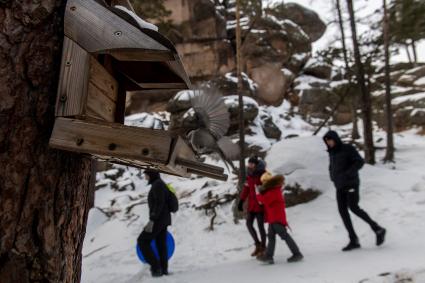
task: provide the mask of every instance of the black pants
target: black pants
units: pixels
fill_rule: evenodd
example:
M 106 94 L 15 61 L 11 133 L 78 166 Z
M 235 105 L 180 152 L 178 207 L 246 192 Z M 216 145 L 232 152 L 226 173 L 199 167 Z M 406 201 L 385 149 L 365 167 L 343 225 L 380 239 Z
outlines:
M 374 221 L 373 221 L 367 213 L 359 207 L 359 199 L 360 201 L 359 192 L 359 186 L 355 186 L 354 188 L 345 188 L 337 190 L 337 197 L 338 209 L 341 216 L 344 224 L 349 234 L 350 241 L 357 241 L 358 239 L 356 234 L 350 217 L 349 210 L 369 224 L 372 229 L 376 232 L 381 227 Z
M 151 270 L 156 271 L 160 270 L 160 269 L 164 272 L 168 272 L 168 261 L 166 241 L 167 235 L 167 228 L 151 233 L 148 233 L 144 231 L 140 234 L 137 241 L 140 248 L 146 260 L 151 267 Z M 156 258 L 150 244 L 152 240 L 155 240 L 159 256 L 159 262 Z
M 252 237 L 255 242 L 256 245 L 261 245 L 265 247 L 266 241 L 266 234 L 264 224 L 264 213 L 260 212 L 259 213 L 253 212 L 248 212 L 246 223 L 248 230 Z M 261 241 L 259 239 L 256 231 L 253 224 L 256 218 L 258 227 L 260 233 Z
M 301 253 L 297 245 L 293 239 L 287 231 L 285 226 L 283 224 L 277 223 L 273 223 L 275 224 L 270 224 L 268 230 L 268 243 L 266 252 L 267 256 L 271 257 L 273 258 L 275 250 L 276 240 L 276 234 L 279 235 L 281 239 L 285 241 L 293 255 L 297 255 Z

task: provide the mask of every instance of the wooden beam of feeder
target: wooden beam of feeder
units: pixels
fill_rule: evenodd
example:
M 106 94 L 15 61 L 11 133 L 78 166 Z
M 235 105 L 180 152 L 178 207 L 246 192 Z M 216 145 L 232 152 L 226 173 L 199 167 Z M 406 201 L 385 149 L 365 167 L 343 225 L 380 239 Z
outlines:
M 203 163 L 184 159 L 178 158 L 174 161 L 176 165 L 180 165 L 185 167 L 199 171 L 204 171 L 209 172 L 212 174 L 222 174 L 224 173 L 224 169 L 222 167 L 218 167 L 213 165 Z
M 79 0 L 69 0 L 67 3 L 65 17 L 65 35 L 74 40 L 86 50 L 91 53 L 99 53 L 102 51 L 125 48 L 163 51 L 167 52 L 169 49 L 141 31 L 140 29 L 132 25 L 95 1 Z
M 71 151 L 120 158 L 132 159 L 162 165 L 166 165 L 170 154 L 172 139 L 166 131 L 148 129 L 144 128 L 131 127 L 118 124 L 105 123 L 92 121 L 87 121 L 77 120 L 59 117 L 56 121 L 50 141 L 50 146 L 54 148 Z
M 228 177 L 226 174 L 216 174 L 199 170 L 189 168 L 187 169 L 188 173 L 202 176 L 210 178 L 215 179 L 222 181 L 227 181 Z

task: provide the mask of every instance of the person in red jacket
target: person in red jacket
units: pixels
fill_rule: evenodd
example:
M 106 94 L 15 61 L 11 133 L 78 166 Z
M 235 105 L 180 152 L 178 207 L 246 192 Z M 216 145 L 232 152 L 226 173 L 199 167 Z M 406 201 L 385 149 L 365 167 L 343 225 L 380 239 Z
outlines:
M 288 222 L 287 221 L 285 209 L 285 202 L 282 191 L 282 188 L 284 184 L 284 177 L 281 175 L 272 176 L 268 171 L 262 175 L 261 179 L 262 185 L 257 188 L 257 200 L 264 205 L 265 213 L 265 221 L 269 223 L 268 234 L 268 243 L 266 251 L 263 255 L 258 256 L 257 259 L 268 264 L 273 264 L 275 259 L 273 259 L 275 248 L 276 238 L 276 234 L 280 236 L 287 244 L 292 253 L 291 257 L 286 260 L 289 262 L 296 262 L 302 260 L 303 256 L 294 240 L 287 231 Z
M 266 243 L 266 234 L 264 224 L 264 208 L 259 203 L 256 196 L 256 186 L 262 185 L 260 179 L 262 175 L 265 171 L 265 163 L 257 157 L 251 157 L 248 162 L 248 167 L 247 165 L 248 173 L 247 178 L 243 190 L 240 195 L 240 200 L 238 206 L 239 211 L 243 211 L 243 205 L 246 199 L 248 203 L 247 208 L 247 215 L 246 224 L 249 232 L 253 239 L 255 243 L 255 249 L 251 255 L 253 257 L 257 256 L 261 254 L 265 251 Z M 253 224 L 256 218 L 261 240 L 259 240 L 258 236 Z

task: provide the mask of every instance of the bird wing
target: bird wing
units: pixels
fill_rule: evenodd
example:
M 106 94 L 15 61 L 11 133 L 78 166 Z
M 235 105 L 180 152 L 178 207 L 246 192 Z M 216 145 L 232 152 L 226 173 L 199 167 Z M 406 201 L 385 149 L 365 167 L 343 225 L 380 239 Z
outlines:
M 224 136 L 227 132 L 230 125 L 230 120 L 229 113 L 220 93 L 214 89 L 208 89 L 200 91 L 196 91 L 194 96 L 191 99 L 191 103 L 193 108 L 203 127 L 204 127 L 218 140 Z

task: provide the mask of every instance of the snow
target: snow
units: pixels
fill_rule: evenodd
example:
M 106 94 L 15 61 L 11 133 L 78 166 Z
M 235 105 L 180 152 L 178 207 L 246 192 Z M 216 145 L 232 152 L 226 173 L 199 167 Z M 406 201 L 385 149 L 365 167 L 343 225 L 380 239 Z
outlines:
M 414 85 L 419 86 L 425 86 L 425 77 L 422 77 L 415 81 Z
M 141 18 L 136 14 L 132 11 L 125 7 L 124 6 L 116 5 L 114 7 L 123 11 L 130 15 L 133 19 L 135 19 L 138 24 L 141 28 L 150 29 L 156 31 L 158 31 L 158 27 L 146 21 Z
M 178 92 L 173 99 L 177 101 L 190 101 L 192 97 L 193 99 L 194 93 L 194 91 L 192 90 L 184 90 L 179 92 Z
M 225 103 L 228 106 L 237 107 L 239 104 L 239 96 L 237 95 L 232 95 L 224 97 Z M 251 97 L 243 96 L 243 99 L 244 109 L 250 105 L 251 105 L 257 108 L 259 107 L 258 103 L 252 98 Z
M 247 81 L 249 85 L 249 87 L 251 91 L 255 91 L 257 89 L 258 85 L 250 78 L 249 77 L 246 73 L 242 72 L 241 75 L 242 75 L 242 79 L 243 81 Z M 234 73 L 226 73 L 225 76 L 225 78 L 234 83 L 238 83 L 238 78 L 236 74 Z
M 164 129 L 164 127 L 163 123 L 160 118 L 155 115 L 147 113 L 140 113 L 138 114 L 134 114 L 126 117 L 125 120 L 125 125 L 139 127 L 154 129 Z
M 425 92 L 421 93 L 420 93 L 409 95 L 398 97 L 392 100 L 392 104 L 395 105 L 399 105 L 406 102 L 411 102 L 418 101 L 424 99 L 425 99 Z
M 329 81 L 312 76 L 308 75 L 302 75 L 298 77 L 297 77 L 294 82 L 295 88 L 293 89 L 298 90 L 305 90 L 313 88 L 312 84 L 320 85 L 324 87 L 328 87 L 329 85 Z
M 268 166 L 273 172 L 286 174 L 287 182 L 318 189 L 323 193 L 315 201 L 287 209 L 287 213 L 293 235 L 305 256 L 305 261 L 289 265 L 284 259 L 290 255 L 284 242 L 278 240 L 274 266 L 263 266 L 249 256 L 252 248 L 252 243 L 243 221 L 234 225 L 230 204 L 217 209 L 214 232 L 207 230 L 211 215 L 206 216 L 204 211 L 193 208 L 204 202 L 208 192 L 221 195 L 235 191 L 235 182 L 231 179 L 227 182 L 213 182 L 204 178 L 185 179 L 165 175 L 166 182 L 172 183 L 180 198 L 181 207 L 179 212 L 173 216 L 172 232 L 176 240 L 176 252 L 170 263 L 171 276 L 155 279 L 150 278 L 148 267 L 137 261 L 135 250 L 136 239 L 147 220 L 148 209 L 144 204 L 135 206 L 129 216 L 124 213 L 129 205 L 145 200 L 148 188 L 144 180 L 136 177 L 137 169 L 129 170 L 136 185 L 135 191 L 115 192 L 108 188 L 96 191 L 95 206 L 118 211 L 108 219 L 97 209 L 90 210 L 88 231 L 83 250 L 83 283 L 142 282 L 200 282 L 204 283 L 231 282 L 257 283 L 262 282 L 295 282 L 299 283 L 324 282 L 334 283 L 357 282 L 396 282 L 397 278 L 413 277 L 418 282 L 424 282 L 425 259 L 423 255 L 425 244 L 422 237 L 425 233 L 423 217 L 425 213 L 425 174 L 423 168 L 423 157 L 425 153 L 425 141 L 412 131 L 396 134 L 395 139 L 397 148 L 395 165 L 366 165 L 362 171 L 361 204 L 371 216 L 388 229 L 387 242 L 381 247 L 374 246 L 374 236 L 367 225 L 354 216 L 353 220 L 363 248 L 346 254 L 338 250 L 347 242 L 347 236 L 337 212 L 334 189 L 328 177 L 328 156 L 321 137 L 325 129 L 316 137 L 311 137 L 311 131 L 304 129 L 302 137 L 285 140 L 275 143 L 271 148 L 266 159 Z M 386 134 L 379 131 L 377 138 Z M 344 134 L 346 128 L 339 128 Z M 278 112 L 277 108 L 268 110 Z M 112 199 L 116 204 L 111 207 Z M 379 152 L 380 159 L 384 152 Z

